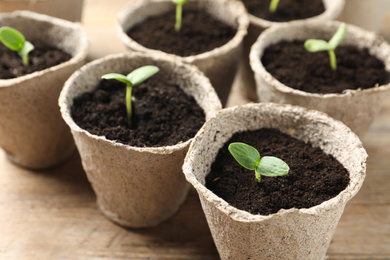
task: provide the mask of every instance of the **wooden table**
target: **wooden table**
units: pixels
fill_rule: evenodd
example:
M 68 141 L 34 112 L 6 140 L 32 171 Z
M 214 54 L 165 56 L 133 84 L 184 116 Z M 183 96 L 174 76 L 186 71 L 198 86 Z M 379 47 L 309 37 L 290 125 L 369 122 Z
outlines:
M 104 217 L 96 208 L 95 196 L 82 168 L 79 157 L 76 153 L 66 163 L 52 169 L 43 171 L 29 171 L 11 164 L 5 157 L 4 153 L 0 148 L 0 259 L 200 259 L 219 259 L 196 193 L 192 189 L 185 203 L 174 217 L 155 228 L 137 230 L 125 229 L 114 224 Z M 328 251 L 328 259 L 390 259 L 390 97 L 387 97 L 382 112 L 362 141 L 369 155 L 367 178 L 360 192 L 347 206 Z M 86 0 L 83 22 L 91 39 L 91 49 L 90 60 L 122 51 L 122 46 L 115 32 L 114 24 L 115 14 L 129 1 L 125 0 Z M 231 105 L 243 102 L 234 88 L 229 104 Z M 382 33 L 389 38 L 390 32 L 384 30 Z M 390 24 L 390 15 L 386 24 Z

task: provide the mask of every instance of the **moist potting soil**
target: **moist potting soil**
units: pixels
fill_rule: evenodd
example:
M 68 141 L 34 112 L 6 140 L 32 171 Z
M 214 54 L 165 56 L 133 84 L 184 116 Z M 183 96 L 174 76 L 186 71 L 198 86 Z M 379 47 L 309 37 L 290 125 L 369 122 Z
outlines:
M 29 53 L 29 66 L 24 66 L 22 62 L 22 58 L 15 52 L 10 50 L 1 43 L 0 44 L 0 79 L 9 79 L 18 77 L 38 71 L 46 69 L 67 61 L 71 59 L 71 55 L 63 51 L 53 47 L 48 46 L 39 42 L 31 42 L 35 47 L 33 51 Z
M 276 129 L 262 129 L 258 130 L 235 133 L 220 150 L 215 161 L 212 165 L 210 173 L 206 176 L 206 187 L 233 206 L 239 209 L 255 214 L 268 215 L 277 212 L 281 209 L 302 208 L 309 208 L 317 205 L 336 196 L 348 186 L 350 180 L 348 171 L 333 156 L 325 154 L 320 148 L 315 148 L 309 143 L 305 143 L 281 132 Z M 233 157 L 228 150 L 228 145 L 233 142 L 244 142 L 256 148 L 262 156 L 275 156 L 285 161 L 291 167 L 289 172 L 286 176 L 272 177 L 261 176 L 261 183 L 257 181 L 254 171 L 242 167 Z
M 268 72 L 280 82 L 289 87 L 311 93 L 320 93 L 324 94 L 331 93 L 341 93 L 347 89 L 364 89 L 371 88 L 386 84 L 390 82 L 390 74 L 386 70 L 383 62 L 370 54 L 368 49 L 359 49 L 353 46 L 338 46 L 335 51 L 337 62 L 337 67 L 336 71 L 331 70 L 329 55 L 327 51 L 312 53 L 308 52 L 304 47 L 304 41 L 283 41 L 266 48 L 261 61 Z
M 126 88 L 126 84 L 113 80 L 101 80 L 96 90 L 90 93 L 86 93 L 75 99 L 71 113 L 74 120 L 79 126 L 93 134 L 106 137 L 107 139 L 112 140 L 125 144 L 138 147 L 154 147 L 172 145 L 186 141 L 195 136 L 195 135 L 205 121 L 205 116 L 203 111 L 193 98 L 187 95 L 181 90 L 179 86 L 165 83 L 157 80 L 152 77 L 143 83 L 132 88 L 133 97 L 132 106 L 133 112 L 131 126 L 127 124 L 127 116 L 125 96 Z
M 175 10 L 163 14 L 155 17 L 151 17 L 131 28 L 127 32 L 128 36 L 146 48 L 154 49 L 184 57 L 198 54 L 210 51 L 225 44 L 233 38 L 236 32 L 235 29 L 217 20 L 203 10 L 190 9 L 183 5 L 183 14 L 181 30 L 177 32 L 174 28 L 175 22 Z
M 283 0 L 279 2 L 277 10 L 273 13 L 269 11 L 269 8 L 271 0 L 242 0 L 249 13 L 265 20 L 277 22 L 284 22 L 294 20 L 304 19 L 320 15 L 321 13 L 325 12 L 325 7 L 322 0 Z

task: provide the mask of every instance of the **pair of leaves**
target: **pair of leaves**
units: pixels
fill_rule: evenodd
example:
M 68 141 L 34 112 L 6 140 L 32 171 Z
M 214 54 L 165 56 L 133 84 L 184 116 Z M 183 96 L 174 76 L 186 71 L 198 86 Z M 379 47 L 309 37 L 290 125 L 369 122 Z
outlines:
M 5 26 L 0 28 L 0 41 L 9 49 L 18 53 L 18 55 L 22 57 L 23 63 L 26 67 L 28 64 L 28 55 L 34 48 L 33 44 L 28 41 L 26 41 L 24 35 L 20 32 L 17 30 L 10 27 Z
M 131 101 L 132 91 L 132 87 L 138 85 L 152 76 L 156 74 L 159 70 L 159 68 L 155 66 L 149 65 L 147 65 L 136 69 L 127 75 L 125 75 L 117 73 L 109 73 L 102 76 L 103 79 L 114 79 L 121 82 L 125 83 L 127 87 L 126 90 L 126 102 L 127 118 L 127 122 L 129 127 L 131 126 L 132 106 Z
M 159 68 L 155 66 L 149 65 L 147 65 L 136 69 L 130 73 L 126 76 L 122 74 L 116 73 L 111 73 L 103 75 L 102 78 L 107 79 L 115 79 L 126 84 L 127 85 L 134 86 L 138 85 L 155 74 L 159 71 Z
M 304 46 L 309 52 L 329 51 L 328 52 L 330 59 L 330 63 L 331 69 L 335 71 L 337 69 L 337 65 L 336 56 L 334 51 L 339 44 L 341 43 L 344 38 L 346 34 L 346 24 L 342 23 L 339 27 L 338 29 L 331 39 L 327 43 L 325 40 L 317 39 L 309 39 L 305 41 Z
M 260 182 L 261 180 L 261 175 L 266 176 L 272 177 L 281 176 L 288 174 L 289 170 L 289 166 L 282 160 L 276 157 L 268 156 L 260 157 L 260 153 L 253 147 L 244 143 L 236 142 L 230 144 L 228 148 L 230 152 L 240 165 L 250 170 L 255 170 L 257 180 Z
M 306 49 L 310 52 L 314 52 L 325 51 L 335 50 L 337 46 L 341 43 L 344 38 L 346 34 L 346 24 L 342 23 L 339 27 L 335 34 L 333 36 L 328 42 L 324 40 L 318 39 L 309 39 L 305 41 L 304 45 Z

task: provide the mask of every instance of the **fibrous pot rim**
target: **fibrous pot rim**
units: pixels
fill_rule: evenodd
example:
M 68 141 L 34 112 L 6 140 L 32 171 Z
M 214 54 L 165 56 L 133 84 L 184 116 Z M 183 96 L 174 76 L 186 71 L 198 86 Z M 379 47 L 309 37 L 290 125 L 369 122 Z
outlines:
M 257 103 L 227 108 L 218 112 L 216 116 L 208 120 L 195 137 L 189 148 L 183 167 L 183 171 L 187 179 L 202 196 L 216 208 L 232 219 L 239 222 L 258 222 L 280 217 L 291 214 L 321 215 L 335 208 L 344 206 L 351 198 L 355 196 L 362 186 L 366 173 L 366 161 L 368 156 L 359 139 L 350 129 L 341 122 L 336 120 L 321 112 L 301 107 L 283 104 L 263 103 Z M 230 137 L 236 131 L 221 129 L 213 129 L 225 120 L 232 125 L 236 119 L 239 125 L 241 120 L 245 120 L 242 115 L 249 115 L 251 114 L 260 117 L 263 112 L 270 118 L 280 117 L 280 120 L 288 120 L 295 124 L 297 117 L 301 117 L 310 122 L 317 122 L 321 125 L 329 125 L 334 130 L 332 135 L 339 135 L 340 139 L 346 138 L 349 143 L 344 145 L 349 148 L 353 147 L 355 153 L 359 153 L 359 158 L 356 163 L 358 167 L 349 173 L 351 178 L 349 185 L 341 192 L 336 196 L 314 207 L 298 209 L 297 208 L 287 209 L 282 209 L 276 213 L 268 215 L 256 215 L 234 207 L 208 189 L 196 175 L 199 168 L 209 170 L 217 152 L 222 146 Z M 222 143 L 214 147 L 211 143 L 207 148 L 201 147 L 201 143 L 209 142 L 211 138 L 219 138 Z M 201 156 L 210 157 L 207 161 L 200 159 Z M 321 132 L 315 132 L 316 138 L 320 138 Z M 255 128 L 247 126 L 252 130 L 259 129 L 263 127 Z M 272 123 L 277 128 L 278 123 Z M 344 149 L 337 147 L 333 149 Z M 200 174 L 203 176 L 203 169 Z M 200 155 L 206 153 L 207 149 L 207 155 Z M 302 130 L 291 129 L 298 131 Z
M 76 54 L 72 56 L 70 60 L 43 70 L 38 71 L 15 78 L 9 79 L 0 79 L 0 88 L 11 87 L 17 84 L 36 78 L 41 77 L 47 74 L 64 68 L 74 64 L 77 64 L 83 61 L 87 55 L 89 50 L 89 46 L 90 46 L 87 34 L 81 23 L 76 22 L 72 22 L 58 18 L 52 17 L 44 14 L 40 14 L 30 11 L 15 11 L 11 13 L 4 13 L 0 14 L 0 18 L 25 19 L 27 23 L 30 19 L 42 23 L 47 23 L 59 28 L 66 28 L 78 33 L 80 36 L 79 41 L 74 43 L 78 46 Z
M 185 69 L 189 75 L 199 81 L 198 87 L 200 87 L 208 92 L 207 98 L 209 99 L 209 104 L 210 108 L 208 112 L 203 108 L 206 118 L 212 117 L 222 106 L 219 99 L 208 78 L 193 65 L 183 63 L 180 61 L 169 59 L 163 56 L 153 56 L 142 53 L 122 53 L 120 54 L 112 54 L 102 58 L 93 61 L 85 65 L 70 76 L 70 78 L 66 81 L 63 89 L 60 95 L 59 104 L 62 116 L 71 129 L 71 130 L 101 142 L 107 143 L 113 146 L 120 147 L 123 149 L 144 152 L 160 154 L 169 154 L 182 149 L 189 145 L 193 139 L 193 138 L 186 141 L 174 145 L 155 147 L 137 147 L 124 144 L 116 141 L 110 140 L 103 136 L 92 134 L 78 126 L 74 121 L 70 114 L 71 106 L 73 103 L 73 97 L 68 97 L 69 93 L 72 88 L 72 84 L 84 73 L 87 73 L 97 67 L 103 67 L 108 62 L 113 62 L 119 60 L 123 60 L 138 59 L 138 58 L 150 60 L 156 62 L 168 62 L 175 65 L 176 68 L 180 67 Z
M 167 5 L 171 5 L 174 9 L 174 5 L 171 0 L 138 0 L 129 4 L 118 13 L 115 25 L 117 33 L 124 45 L 143 52 L 149 52 L 155 55 L 167 55 L 175 58 L 187 63 L 191 63 L 198 60 L 205 60 L 211 57 L 217 57 L 225 53 L 226 53 L 240 45 L 244 37 L 247 33 L 247 29 L 249 24 L 249 19 L 248 14 L 242 2 L 241 1 L 219 0 L 198 0 L 193 2 L 199 2 L 216 1 L 221 2 L 221 6 L 225 5 L 234 7 L 237 23 L 236 34 L 232 39 L 225 44 L 212 50 L 195 55 L 187 56 L 184 57 L 158 50 L 146 48 L 129 37 L 126 33 L 127 28 L 125 24 L 123 24 L 126 19 L 126 17 L 142 8 L 148 8 L 148 5 L 155 3 L 162 3 L 166 2 Z M 192 2 L 187 4 L 193 4 Z
M 325 7 L 325 11 L 322 13 L 316 16 L 310 17 L 305 19 L 293 20 L 296 21 L 304 21 L 311 22 L 319 20 L 332 20 L 338 17 L 341 13 L 345 5 L 345 0 L 327 0 L 325 1 L 323 0 Z M 276 25 L 280 25 L 285 24 L 290 22 L 292 21 L 281 22 L 277 22 L 264 19 L 256 16 L 249 13 L 249 18 L 251 23 L 262 28 L 268 28 Z
M 339 26 L 341 22 L 337 21 L 296 21 L 274 26 L 265 30 L 258 38 L 251 48 L 250 57 L 250 64 L 252 69 L 256 75 L 260 75 L 265 82 L 279 91 L 285 93 L 301 96 L 324 99 L 333 98 L 340 98 L 353 95 L 362 95 L 366 93 L 382 91 L 386 91 L 390 89 L 390 83 L 375 87 L 364 89 L 347 89 L 340 93 L 329 93 L 325 94 L 317 93 L 311 93 L 292 88 L 282 83 L 272 76 L 265 68 L 261 61 L 265 49 L 272 44 L 276 44 L 282 40 L 304 40 L 311 37 L 303 39 L 299 37 L 292 39 L 283 36 L 283 31 L 288 30 L 291 32 L 297 32 L 297 35 L 302 34 L 310 35 L 310 31 L 316 30 L 321 33 L 327 34 L 330 31 L 335 32 Z M 390 74 L 390 45 L 381 36 L 350 24 L 347 24 L 347 33 L 345 39 L 340 45 L 344 45 L 347 40 L 353 37 L 354 41 L 349 43 L 358 48 L 363 42 L 367 42 L 370 47 L 370 54 L 376 57 L 385 64 L 385 68 Z

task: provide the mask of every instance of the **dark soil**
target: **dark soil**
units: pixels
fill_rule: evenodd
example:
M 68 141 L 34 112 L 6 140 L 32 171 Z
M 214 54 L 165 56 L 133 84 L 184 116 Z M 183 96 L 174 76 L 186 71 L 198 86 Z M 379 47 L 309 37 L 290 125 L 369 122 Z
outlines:
M 237 30 L 215 19 L 205 11 L 201 10 L 188 9 L 183 4 L 183 14 L 181 30 L 177 33 L 174 28 L 175 20 L 175 12 L 174 10 L 159 16 L 152 17 L 130 29 L 127 33 L 129 37 L 145 47 L 177 55 L 182 57 L 200 54 L 212 50 L 225 44 L 233 38 Z
M 385 69 L 383 62 L 370 55 L 367 49 L 360 50 L 352 46 L 340 46 L 335 50 L 337 62 L 337 70 L 333 71 L 330 67 L 330 62 L 328 52 L 309 53 L 304 47 L 304 41 L 285 42 L 285 41 L 271 46 L 266 49 L 261 60 L 265 68 L 271 75 L 284 84 L 292 88 L 312 93 L 341 93 L 347 89 L 365 89 L 386 84 L 390 82 L 390 74 Z
M 249 13 L 260 18 L 270 21 L 278 22 L 282 22 L 301 19 L 305 19 L 319 15 L 325 11 L 325 7 L 322 0 L 280 0 L 277 10 L 273 13 L 269 11 L 269 7 L 271 0 L 242 0 L 247 9 Z
M 203 111 L 191 96 L 186 95 L 177 85 L 171 85 L 164 83 L 152 78 L 141 84 L 134 87 L 132 91 L 134 100 L 132 101 L 133 111 L 132 124 L 130 128 L 127 123 L 127 116 L 125 99 L 126 85 L 115 80 L 101 80 L 96 90 L 91 93 L 86 93 L 75 99 L 72 111 L 72 116 L 75 122 L 82 128 L 95 135 L 104 136 L 108 139 L 117 141 L 121 143 L 139 147 L 154 147 L 170 145 L 174 145 L 178 143 L 187 141 L 195 135 L 205 121 L 205 116 Z
M 349 173 L 338 161 L 318 148 L 313 148 L 312 146 L 282 133 L 275 129 L 260 129 L 260 130 L 237 133 L 231 138 L 219 152 L 209 174 L 206 178 L 206 186 L 217 195 L 236 208 L 255 214 L 267 215 L 277 212 L 281 209 L 300 208 L 309 208 L 317 205 L 336 196 L 349 185 Z M 228 145 L 232 142 L 244 142 L 258 149 L 261 156 L 275 156 L 285 161 L 290 166 L 290 171 L 287 175 L 278 177 L 262 177 L 261 182 L 257 182 L 254 171 L 248 170 L 237 163 L 228 150 Z
M 43 44 L 39 42 L 32 42 L 35 48 L 29 55 L 29 65 L 24 67 L 21 57 L 15 52 L 10 50 L 2 44 L 0 42 L 0 79 L 9 79 L 14 78 L 28 74 L 48 68 L 62 63 L 71 59 L 71 55 L 63 51 Z

